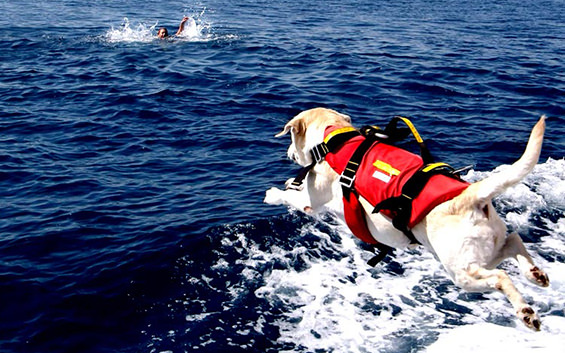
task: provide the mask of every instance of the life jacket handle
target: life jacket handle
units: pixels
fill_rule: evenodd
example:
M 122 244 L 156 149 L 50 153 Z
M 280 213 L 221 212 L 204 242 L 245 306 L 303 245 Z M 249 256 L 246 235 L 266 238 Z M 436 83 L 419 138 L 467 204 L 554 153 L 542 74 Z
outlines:
M 408 134 L 412 133 L 420 149 L 420 154 L 423 160 L 424 164 L 430 164 L 434 162 L 434 159 L 431 154 L 424 141 L 413 124 L 408 118 L 400 116 L 394 116 L 391 120 L 387 125 L 384 131 L 385 135 L 388 135 L 394 141 L 399 141 L 405 138 Z M 397 124 L 400 120 L 407 126 L 409 131 L 405 129 L 398 128 Z

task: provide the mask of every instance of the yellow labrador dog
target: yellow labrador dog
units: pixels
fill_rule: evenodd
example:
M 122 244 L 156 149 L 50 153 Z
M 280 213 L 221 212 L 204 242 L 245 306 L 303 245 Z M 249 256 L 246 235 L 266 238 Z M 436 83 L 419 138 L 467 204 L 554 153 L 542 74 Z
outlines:
M 540 154 L 545 127 L 545 119 L 543 115 L 533 129 L 523 156 L 510 167 L 470 185 L 460 195 L 433 208 L 424 219 L 411 229 L 417 241 L 430 250 L 442 264 L 456 285 L 470 292 L 500 291 L 506 296 L 513 306 L 519 319 L 528 327 L 534 330 L 540 330 L 540 319 L 534 311 L 525 301 L 505 271 L 495 268 L 501 261 L 511 257 L 516 260 L 522 273 L 534 284 L 544 287 L 549 285 L 548 276 L 534 264 L 517 233 L 507 234 L 507 226 L 496 213 L 491 200 L 507 188 L 520 182 L 535 166 Z M 284 204 L 308 213 L 319 211 L 329 202 L 341 202 L 342 194 L 338 174 L 323 160 L 311 169 L 304 181 L 302 190 L 270 188 L 266 193 L 265 202 L 274 205 Z M 351 119 L 347 116 L 330 109 L 316 108 L 301 113 L 289 121 L 277 137 L 290 133 L 292 141 L 288 150 L 288 157 L 301 166 L 308 166 L 313 162 L 310 151 L 323 141 L 326 127 L 351 127 Z M 396 229 L 388 218 L 379 213 L 372 213 L 374 206 L 360 196 L 370 234 L 380 243 L 396 248 L 408 247 L 411 242 L 404 233 Z

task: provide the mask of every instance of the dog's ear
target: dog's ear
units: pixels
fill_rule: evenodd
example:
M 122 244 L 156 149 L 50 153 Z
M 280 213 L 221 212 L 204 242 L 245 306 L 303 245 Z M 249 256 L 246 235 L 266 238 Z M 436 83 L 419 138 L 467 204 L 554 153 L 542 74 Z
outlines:
M 291 130 L 292 126 L 289 124 L 287 124 L 282 131 L 276 134 L 275 137 L 280 137 L 285 135 Z
M 293 119 L 287 123 L 282 131 L 275 135 L 275 137 L 280 137 L 286 135 L 290 130 L 294 134 L 302 134 L 305 130 L 305 125 L 302 119 L 299 119 L 295 118 Z

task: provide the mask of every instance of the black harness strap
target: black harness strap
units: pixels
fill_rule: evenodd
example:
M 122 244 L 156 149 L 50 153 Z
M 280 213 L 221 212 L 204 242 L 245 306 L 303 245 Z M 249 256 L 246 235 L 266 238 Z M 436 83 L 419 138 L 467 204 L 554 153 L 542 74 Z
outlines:
M 361 144 L 357 148 L 346 165 L 340 177 L 340 185 L 341 183 L 344 198 L 349 201 L 350 194 L 352 193 L 356 175 L 363 158 L 366 153 L 377 140 L 377 139 L 371 136 L 365 136 L 365 138 Z
M 373 251 L 375 255 L 367 261 L 367 264 L 372 267 L 374 267 L 380 262 L 388 255 L 392 253 L 394 249 L 393 248 L 381 243 L 377 243 L 379 244 L 373 245 Z
M 311 164 L 300 169 L 297 175 L 289 186 L 288 184 L 286 189 L 301 190 L 303 182 L 306 177 L 312 168 L 316 165 L 317 161 L 313 161 Z
M 360 134 L 365 137 L 365 139 L 354 152 L 343 171 L 340 177 L 340 185 L 341 183 L 344 197 L 349 200 L 350 193 L 354 190 L 353 188 L 356 174 L 364 156 L 369 149 L 373 146 L 375 142 L 386 141 L 390 138 L 381 129 L 375 126 L 365 126 L 360 129 Z

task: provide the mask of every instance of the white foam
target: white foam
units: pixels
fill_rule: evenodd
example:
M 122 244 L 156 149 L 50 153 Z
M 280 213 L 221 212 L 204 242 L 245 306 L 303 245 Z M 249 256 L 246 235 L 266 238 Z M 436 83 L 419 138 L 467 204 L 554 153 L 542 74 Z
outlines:
M 344 246 L 340 251 L 345 251 L 350 256 L 340 260 L 328 260 L 311 262 L 309 268 L 302 272 L 290 270 L 278 270 L 271 273 L 263 287 L 256 291 L 257 296 L 284 302 L 284 307 L 295 308 L 286 313 L 287 317 L 279 322 L 282 342 L 292 342 L 307 347 L 308 351 L 332 349 L 336 351 L 358 352 L 382 348 L 388 344 L 387 336 L 418 321 L 424 325 L 434 318 L 441 319 L 444 315 L 436 311 L 432 305 L 421 305 L 415 311 L 411 290 L 422 278 L 421 270 L 433 276 L 435 272 L 441 271 L 440 266 L 429 254 L 414 254 L 420 261 L 406 262 L 407 274 L 403 276 L 372 270 L 365 264 L 368 256 L 355 246 L 351 247 L 354 242 L 352 238 L 344 237 Z M 373 279 L 373 274 L 379 277 Z
M 371 255 L 360 248 L 350 233 L 342 226 L 335 226 L 341 235 L 341 244 L 330 241 L 329 236 L 310 225 L 303 226 L 302 231 L 319 235 L 321 246 L 348 256 L 341 259 L 307 258 L 307 249 L 295 247 L 293 256 L 302 256 L 307 265 L 305 270 L 297 271 L 290 267 L 268 273 L 264 278 L 264 285 L 255 292 L 256 296 L 280 303 L 287 310 L 277 323 L 280 329 L 280 342 L 305 347 L 307 351 L 363 352 L 370 351 L 389 352 L 414 351 L 408 347 L 400 350 L 399 346 L 418 342 L 420 347 L 428 346 L 428 352 L 442 352 L 448 348 L 457 352 L 490 351 L 505 348 L 517 352 L 534 349 L 551 352 L 561 350 L 565 344 L 563 332 L 565 325 L 565 264 L 539 256 L 538 251 L 559 254 L 565 250 L 563 204 L 561 191 L 565 186 L 563 160 L 549 160 L 537 167 L 524 183 L 510 189 L 500 197 L 501 201 L 524 211 L 515 215 L 507 214 L 506 221 L 516 228 L 527 229 L 530 216 L 551 207 L 556 207 L 562 211 L 557 222 L 544 220 L 549 235 L 542 238 L 540 242 L 526 245 L 537 264 L 548 272 L 552 283 L 549 288 L 537 288 L 521 276 L 513 264 L 504 262 L 503 267 L 509 271 L 519 290 L 538 312 L 542 320 L 542 333 L 531 332 L 518 322 L 508 301 L 500 293 L 489 293 L 482 296 L 471 296 L 453 285 L 438 262 L 426 251 L 397 252 L 395 260 L 405 271 L 400 275 L 385 269 L 382 264 L 373 270 L 366 265 L 366 261 Z M 278 248 L 263 253 L 251 247 L 248 258 L 240 261 L 251 268 L 263 261 L 270 261 L 274 258 L 284 259 L 289 254 Z M 491 173 L 470 172 L 468 179 L 481 178 Z
M 547 204 L 547 207 L 554 208 L 558 208 L 565 212 L 565 159 L 555 160 L 551 158 L 548 158 L 547 162 L 542 164 L 538 164 L 534 169 L 533 173 L 529 175 L 525 178 L 525 183 L 534 185 L 537 191 L 544 199 Z
M 565 318 L 558 316 L 548 316 L 544 318 L 544 330 L 540 332 L 533 332 L 521 327 L 505 327 L 489 323 L 483 323 L 472 325 L 467 325 L 443 330 L 441 335 L 437 342 L 436 342 L 426 349 L 426 353 L 434 353 L 455 352 L 459 353 L 492 352 L 510 352 L 514 353 L 529 352 L 561 352 L 565 346 Z

